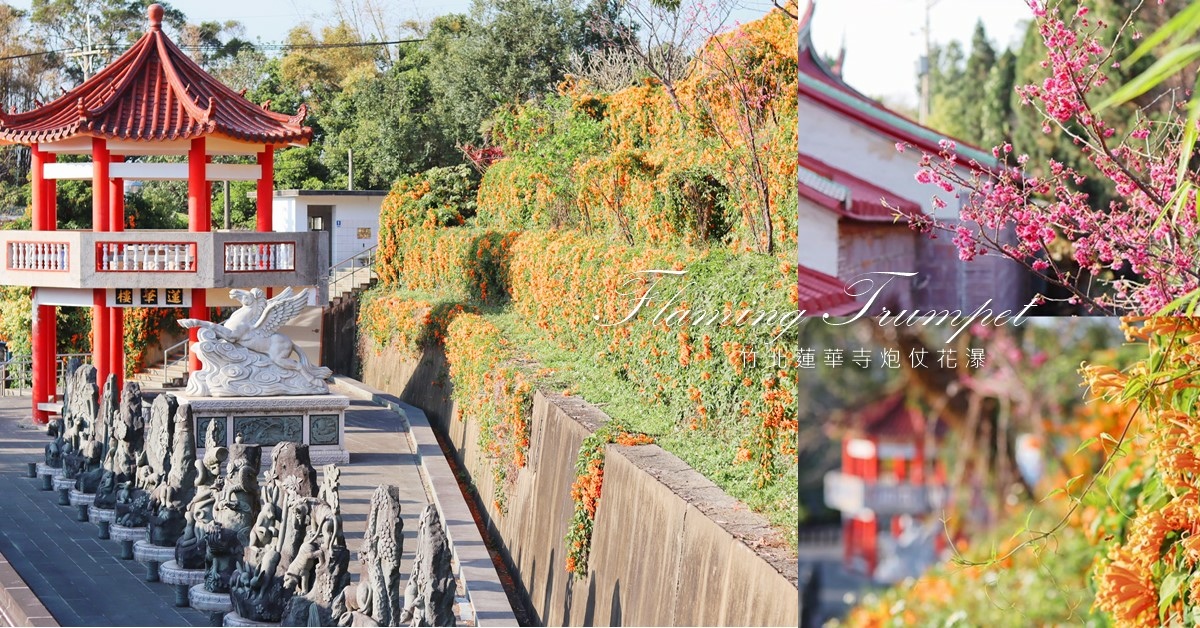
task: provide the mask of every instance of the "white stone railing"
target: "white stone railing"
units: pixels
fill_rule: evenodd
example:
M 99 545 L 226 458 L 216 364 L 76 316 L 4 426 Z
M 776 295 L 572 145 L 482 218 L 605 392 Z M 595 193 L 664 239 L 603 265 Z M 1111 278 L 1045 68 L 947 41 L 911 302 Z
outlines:
M 289 271 L 295 270 L 295 244 L 291 242 L 264 242 L 260 243 L 226 243 L 224 249 L 225 263 L 224 272 L 244 272 Z
M 7 268 L 11 270 L 34 271 L 69 271 L 70 246 L 67 242 L 37 242 L 9 241 L 7 249 Z
M 97 271 L 110 272 L 137 272 L 141 271 L 166 272 L 196 272 L 196 244 L 192 242 L 124 242 L 108 241 L 96 243 L 96 259 Z
M 319 286 L 324 293 L 329 265 L 327 238 L 316 232 L 277 233 L 271 232 L 191 232 L 179 230 L 132 230 L 121 232 L 95 232 L 87 230 L 34 231 L 0 230 L 0 252 L 5 258 L 0 264 L 0 285 L 81 289 L 106 289 L 173 288 L 177 289 L 242 288 L 272 286 Z

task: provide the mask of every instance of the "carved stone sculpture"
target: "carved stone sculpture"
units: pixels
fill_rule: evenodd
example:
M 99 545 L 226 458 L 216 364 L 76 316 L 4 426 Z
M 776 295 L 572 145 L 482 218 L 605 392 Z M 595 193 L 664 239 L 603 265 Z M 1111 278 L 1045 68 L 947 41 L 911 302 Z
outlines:
M 400 619 L 401 623 L 413 626 L 453 626 L 457 623 L 453 610 L 455 601 L 456 585 L 451 566 L 452 554 L 436 507 L 432 503 L 424 509 L 419 520 L 416 555 L 405 592 L 404 608 Z
M 294 596 L 286 607 L 282 623 L 288 626 L 311 625 L 313 619 L 321 625 L 333 625 L 335 602 L 350 584 L 349 567 L 350 553 L 345 543 L 339 497 L 340 471 L 334 464 L 324 468 L 322 488 L 312 507 L 306 534 L 286 568 L 285 583 L 294 589 Z
M 47 444 L 44 449 L 44 461 L 46 466 L 52 468 L 61 469 L 63 464 L 63 454 L 65 449 L 66 443 L 63 433 L 64 429 L 63 420 L 62 422 L 62 418 L 51 420 L 47 428 L 49 436 L 53 439 L 51 443 Z
M 144 424 L 140 386 L 134 382 L 127 382 L 122 390 L 119 408 L 113 418 L 100 484 L 96 491 L 94 505 L 99 508 L 111 509 L 115 507 L 118 497 L 117 493 L 119 485 L 136 480 L 137 463 L 144 446 Z M 115 377 L 109 379 L 115 384 Z
M 341 626 L 399 626 L 403 607 L 400 585 L 400 568 L 403 545 L 403 527 L 398 487 L 390 485 L 380 485 L 374 492 L 359 556 L 361 567 L 361 577 L 353 595 L 348 595 L 349 589 L 345 589 L 333 605 Z
M 216 494 L 215 502 L 212 508 L 212 526 L 205 535 L 206 553 L 205 561 L 207 571 L 204 588 L 215 593 L 229 592 L 229 579 L 249 542 L 251 529 L 259 513 L 259 489 L 257 478 L 261 462 L 261 446 L 240 443 L 240 438 L 229 448 L 230 456 L 223 486 Z
M 123 483 L 124 488 L 119 492 L 115 507 L 118 524 L 127 527 L 141 527 L 147 525 L 151 514 L 150 493 L 166 481 L 170 467 L 171 441 L 174 414 L 178 404 L 173 395 L 159 394 L 150 406 L 149 419 L 146 423 L 143 439 L 144 445 L 137 459 L 136 473 L 132 480 Z
M 185 328 L 199 328 L 198 339 L 191 347 L 204 365 L 201 370 L 191 375 L 187 389 L 189 395 L 203 397 L 298 395 L 328 394 L 327 379 L 332 375 L 330 369 L 313 365 L 288 337 L 278 332 L 279 328 L 303 309 L 309 300 L 308 288 L 294 296 L 290 287 L 268 301 L 262 290 L 231 290 L 230 295 L 243 305 L 222 324 L 195 319 L 183 319 L 178 322 Z
M 65 384 L 64 406 L 62 414 L 63 420 L 63 461 L 64 477 L 74 478 L 87 466 L 87 460 L 83 452 L 84 445 L 90 441 L 97 410 L 97 399 L 99 392 L 96 380 L 97 372 L 93 366 L 81 364 L 76 357 L 69 362 Z
M 151 489 L 149 525 L 150 541 L 158 546 L 174 546 L 185 530 L 187 508 L 196 493 L 196 482 L 198 474 L 192 428 L 193 418 L 190 405 L 175 411 L 172 417 L 173 424 L 169 468 L 166 480 Z
M 219 494 L 223 491 L 224 479 L 220 473 L 220 467 L 228 456 L 228 448 L 218 445 L 216 433 L 216 422 L 211 422 L 206 437 L 205 458 L 196 460 L 195 466 L 197 470 L 196 491 L 186 510 L 184 531 L 176 545 L 176 562 L 182 569 L 204 569 L 207 551 L 206 540 L 208 529 L 213 525 L 213 510 Z
M 324 626 L 332 622 L 331 602 L 349 583 L 349 555 L 342 532 L 340 505 L 337 492 L 340 472 L 332 465 L 325 469 L 324 480 L 319 495 L 314 498 L 315 472 L 310 463 L 306 446 L 285 443 L 276 446 L 273 455 L 273 467 L 265 476 L 261 491 L 261 510 L 250 535 L 250 543 L 245 552 L 244 561 L 235 571 L 230 582 L 231 601 L 239 615 L 252 621 L 273 623 L 282 621 L 286 625 L 307 625 L 310 619 Z
M 113 428 L 118 412 L 118 397 L 115 375 L 110 375 L 105 383 L 87 440 L 81 443 L 78 453 L 79 470 L 76 476 L 75 489 L 85 493 L 96 493 L 105 470 L 103 465 L 106 461 L 111 465 L 108 454 L 115 450 L 115 436 Z

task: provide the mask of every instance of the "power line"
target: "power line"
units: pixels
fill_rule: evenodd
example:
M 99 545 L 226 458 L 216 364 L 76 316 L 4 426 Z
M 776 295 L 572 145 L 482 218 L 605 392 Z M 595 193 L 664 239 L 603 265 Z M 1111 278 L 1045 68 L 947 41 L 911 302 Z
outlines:
M 260 50 L 268 50 L 272 51 L 326 49 L 385 46 L 409 43 L 425 42 L 425 38 L 416 38 L 378 42 L 327 43 L 299 44 L 282 44 L 278 43 L 256 44 L 247 42 L 247 46 Z M 60 49 L 31 52 L 5 56 L 0 56 L 0 61 L 12 60 L 63 53 L 69 54 L 84 51 L 83 47 L 73 47 Z M 213 44 L 191 45 L 177 45 L 180 49 L 190 51 L 200 51 L 221 50 L 224 46 Z M 115 45 L 94 45 L 91 50 L 122 50 L 126 47 Z

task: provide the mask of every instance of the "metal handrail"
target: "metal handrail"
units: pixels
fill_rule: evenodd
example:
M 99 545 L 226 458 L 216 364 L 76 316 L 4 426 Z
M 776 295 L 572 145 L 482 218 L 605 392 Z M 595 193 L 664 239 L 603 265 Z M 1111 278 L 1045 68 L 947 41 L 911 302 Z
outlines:
M 163 359 L 162 382 L 165 386 L 169 381 L 168 375 L 169 355 L 178 348 L 183 347 L 183 355 L 179 360 L 187 359 L 189 347 L 188 346 L 190 339 L 186 338 L 179 342 L 165 349 L 163 353 Z
M 10 355 L 7 361 L 0 362 L 0 393 L 7 395 L 14 391 L 18 395 L 23 395 L 25 390 L 32 390 L 32 357 L 27 354 Z M 71 358 L 80 358 L 83 363 L 90 363 L 92 358 L 91 353 L 61 353 L 56 355 L 56 383 L 63 381 L 66 375 L 66 367 Z
M 327 282 L 329 288 L 333 288 L 335 280 L 335 272 L 338 268 L 351 263 L 351 267 L 349 278 L 352 285 L 357 285 L 356 281 L 359 270 L 365 269 L 369 276 L 373 266 L 375 253 L 379 245 L 376 245 L 363 250 L 331 266 L 329 270 Z M 351 262 L 360 261 L 357 265 Z M 365 258 L 365 263 L 360 263 Z M 333 298 L 332 293 L 329 298 Z

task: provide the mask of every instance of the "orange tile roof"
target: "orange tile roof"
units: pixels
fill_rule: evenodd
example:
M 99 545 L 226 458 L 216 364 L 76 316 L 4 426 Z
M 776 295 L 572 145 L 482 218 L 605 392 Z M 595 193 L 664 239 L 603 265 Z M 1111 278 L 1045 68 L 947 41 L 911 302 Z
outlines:
M 148 12 L 150 24 L 146 33 L 127 51 L 106 68 L 52 102 L 23 113 L 0 114 L 0 141 L 27 144 L 51 142 L 77 136 L 87 136 L 140 141 L 164 141 L 188 139 L 217 134 L 248 142 L 274 144 L 306 144 L 312 139 L 312 129 L 302 125 L 307 109 L 303 104 L 295 115 L 276 113 L 254 104 L 207 73 L 165 36 L 161 28 L 162 6 L 152 4 Z

